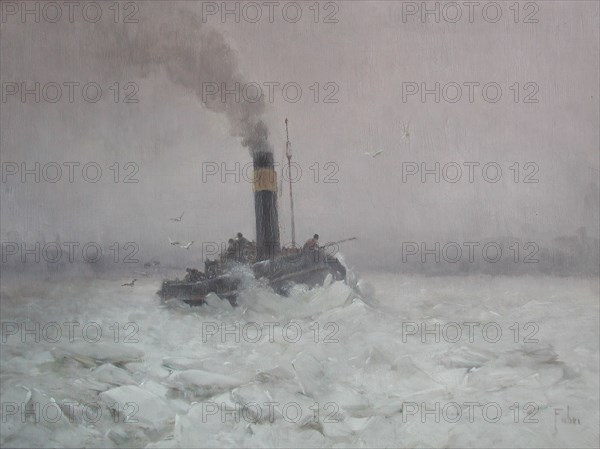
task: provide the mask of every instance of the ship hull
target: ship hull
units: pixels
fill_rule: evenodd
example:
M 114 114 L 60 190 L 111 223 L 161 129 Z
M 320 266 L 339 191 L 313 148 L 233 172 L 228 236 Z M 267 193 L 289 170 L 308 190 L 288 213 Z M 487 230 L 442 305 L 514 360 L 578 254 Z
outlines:
M 322 285 L 330 274 L 333 280 L 344 280 L 346 276 L 346 269 L 338 259 L 327 255 L 321 251 L 310 252 L 301 254 L 282 256 L 256 263 L 251 266 L 256 279 L 266 279 L 270 286 L 279 294 L 286 295 L 291 285 L 298 284 L 304 284 L 313 287 Z M 226 299 L 234 306 L 243 281 L 238 273 L 225 272 L 216 277 L 195 282 L 189 282 L 176 280 L 163 282 L 158 294 L 163 300 L 178 299 L 190 305 L 201 305 L 205 303 L 208 294 L 213 293 L 217 295 L 222 299 Z

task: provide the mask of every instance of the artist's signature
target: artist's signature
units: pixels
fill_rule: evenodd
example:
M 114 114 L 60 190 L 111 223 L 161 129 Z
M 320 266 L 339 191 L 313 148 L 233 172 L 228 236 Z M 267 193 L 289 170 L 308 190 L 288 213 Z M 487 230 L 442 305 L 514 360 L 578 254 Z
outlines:
M 566 410 L 563 408 L 557 408 L 559 407 L 554 408 L 554 427 L 555 433 L 559 431 L 557 425 L 559 422 L 563 424 L 574 425 L 580 425 L 582 424 L 580 419 L 571 415 L 570 408 L 569 406 L 566 406 Z

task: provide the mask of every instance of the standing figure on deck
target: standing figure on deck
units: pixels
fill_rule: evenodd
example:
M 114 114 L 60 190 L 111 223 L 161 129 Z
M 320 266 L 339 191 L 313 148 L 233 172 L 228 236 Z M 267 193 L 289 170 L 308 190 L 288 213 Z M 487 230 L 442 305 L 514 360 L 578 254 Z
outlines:
M 237 245 L 234 239 L 230 238 L 228 241 L 228 246 L 225 255 L 226 260 L 231 261 L 236 261 L 237 259 L 237 255 L 238 251 L 237 249 Z
M 245 238 L 241 232 L 238 232 L 236 241 L 235 241 L 237 253 L 237 258 L 238 262 L 247 262 L 247 253 L 250 242 Z
M 238 232 L 237 235 L 237 241 L 238 245 L 242 248 L 248 245 L 249 241 L 245 238 L 241 232 Z
M 303 249 L 306 250 L 314 251 L 319 249 L 318 241 L 319 237 L 319 235 L 314 233 L 313 238 L 307 240 L 305 244 L 304 245 Z

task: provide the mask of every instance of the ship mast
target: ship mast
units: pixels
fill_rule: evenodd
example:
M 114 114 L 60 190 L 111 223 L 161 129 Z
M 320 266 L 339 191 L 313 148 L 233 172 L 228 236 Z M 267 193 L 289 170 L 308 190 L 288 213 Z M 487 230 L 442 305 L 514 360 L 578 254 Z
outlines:
M 291 229 L 292 247 L 296 248 L 295 233 L 294 206 L 293 199 L 292 183 L 291 174 L 291 159 L 292 155 L 291 148 L 291 142 L 289 141 L 288 126 L 288 120 L 286 117 L 285 121 L 286 129 L 286 156 L 288 160 L 288 173 L 290 192 L 291 219 Z

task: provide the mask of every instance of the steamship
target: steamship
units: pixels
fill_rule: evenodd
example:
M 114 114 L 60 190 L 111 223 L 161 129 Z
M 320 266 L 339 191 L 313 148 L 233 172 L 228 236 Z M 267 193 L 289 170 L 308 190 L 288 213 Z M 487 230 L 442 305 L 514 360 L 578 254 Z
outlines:
M 253 246 L 250 257 L 232 261 L 222 256 L 219 260 L 205 260 L 204 272 L 188 269 L 188 275 L 182 280 L 164 280 L 158 294 L 163 301 L 176 298 L 190 305 L 203 305 L 208 294 L 213 293 L 222 299 L 227 299 L 234 307 L 244 278 L 240 265 L 248 267 L 254 278 L 265 281 L 279 294 L 285 295 L 294 284 L 304 284 L 310 287 L 322 285 L 329 276 L 334 280 L 346 280 L 346 269 L 340 260 L 327 252 L 324 247 L 311 250 L 296 248 L 292 188 L 290 180 L 290 201 L 292 216 L 292 248 L 282 248 L 280 243 L 277 196 L 277 175 L 275 168 L 273 153 L 269 151 L 254 151 L 252 155 L 254 172 L 253 182 L 256 228 L 256 242 Z M 291 159 L 291 147 L 287 128 L 288 122 L 286 118 L 286 155 L 289 167 Z

